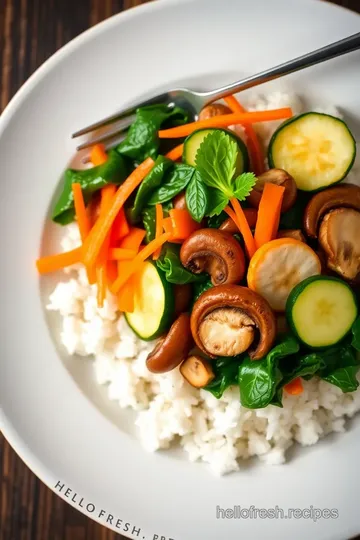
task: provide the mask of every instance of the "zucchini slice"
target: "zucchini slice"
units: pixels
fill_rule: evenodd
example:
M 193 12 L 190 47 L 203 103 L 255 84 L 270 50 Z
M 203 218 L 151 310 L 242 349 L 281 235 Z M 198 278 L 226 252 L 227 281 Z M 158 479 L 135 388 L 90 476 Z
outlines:
M 338 118 L 322 113 L 309 112 L 293 118 L 282 124 L 274 134 L 269 144 L 268 157 L 270 167 L 284 169 L 294 178 L 299 189 L 305 191 L 317 191 L 339 182 L 345 178 L 353 165 L 356 155 L 356 145 L 354 137 L 345 123 Z
M 286 313 L 287 319 L 293 331 L 302 342 L 312 348 L 321 348 L 335 345 L 349 333 L 358 313 L 358 309 L 355 296 L 349 285 L 340 279 L 327 276 L 315 276 L 307 279 L 296 286 L 289 296 L 286 306 Z
M 174 294 L 172 285 L 166 281 L 164 273 L 154 264 L 148 261 L 144 265 L 144 267 L 139 277 L 135 298 L 134 312 L 124 314 L 129 326 L 139 338 L 146 341 L 155 339 L 167 330 L 171 323 L 174 315 L 175 305 Z
M 215 131 L 223 131 L 232 137 L 238 146 L 238 154 L 236 164 L 236 176 L 237 176 L 248 170 L 249 164 L 249 158 L 246 146 L 242 140 L 229 130 L 214 128 L 209 128 L 207 129 L 200 129 L 194 132 L 185 139 L 183 154 L 183 160 L 185 163 L 194 167 L 196 166 L 195 157 L 196 159 L 196 154 L 201 144 L 207 135 Z

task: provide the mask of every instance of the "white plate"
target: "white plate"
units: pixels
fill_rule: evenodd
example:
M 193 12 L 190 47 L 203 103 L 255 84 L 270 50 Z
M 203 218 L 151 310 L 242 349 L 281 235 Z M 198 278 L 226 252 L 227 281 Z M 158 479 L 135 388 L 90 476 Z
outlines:
M 155 455 L 146 453 L 132 434 L 131 417 L 109 402 L 93 381 L 90 362 L 73 362 L 57 351 L 44 315 L 42 297 L 51 280 L 39 281 L 33 262 L 41 250 L 49 249 L 53 228 L 44 227 L 47 212 L 62 171 L 74 152 L 74 143 L 69 136 L 71 132 L 110 113 L 144 92 L 185 82 L 200 86 L 215 85 L 275 64 L 360 30 L 360 16 L 320 1 L 306 0 L 222 0 L 170 1 L 151 3 L 108 20 L 77 38 L 48 61 L 19 92 L 3 114 L 0 123 L 0 175 L 1 181 L 0 216 L 1 271 L 0 278 L 1 320 L 1 428 L 19 455 L 46 484 L 57 491 L 56 484 L 64 484 L 61 495 L 69 502 L 103 524 L 111 526 L 108 514 L 113 514 L 112 528 L 132 538 L 178 540 L 259 538 L 337 540 L 359 533 L 360 519 L 358 508 L 360 475 L 358 448 L 360 425 L 355 421 L 348 432 L 300 453 L 284 467 L 253 466 L 221 479 L 214 478 L 203 465 L 191 464 L 177 454 L 159 453 Z M 338 105 L 351 117 L 352 125 L 360 124 L 360 52 L 290 78 L 296 89 Z M 216 519 L 216 507 L 231 508 L 237 505 L 247 507 L 338 508 L 340 519 L 322 519 L 315 523 L 310 519 Z

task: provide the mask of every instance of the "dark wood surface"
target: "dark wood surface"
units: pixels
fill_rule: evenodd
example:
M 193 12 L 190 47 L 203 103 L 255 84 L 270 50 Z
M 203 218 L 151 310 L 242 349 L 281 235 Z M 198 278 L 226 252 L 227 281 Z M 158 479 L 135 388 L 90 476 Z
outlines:
M 2 111 L 10 99 L 29 76 L 49 57 L 63 45 L 89 27 L 106 18 L 121 11 L 146 2 L 148 0 L 0 0 L 0 111 Z M 31 473 L 0 434 L 0 540 L 120 540 L 125 538 L 108 530 L 89 519 L 66 503 L 54 494 Z M 360 12 L 360 0 L 334 0 L 335 3 Z

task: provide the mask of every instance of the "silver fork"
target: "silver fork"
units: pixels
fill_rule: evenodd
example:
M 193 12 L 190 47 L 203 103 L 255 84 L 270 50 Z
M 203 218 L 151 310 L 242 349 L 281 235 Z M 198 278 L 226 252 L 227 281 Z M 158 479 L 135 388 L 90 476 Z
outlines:
M 180 106 L 189 111 L 194 120 L 202 108 L 210 103 L 240 91 L 248 89 L 273 80 L 356 50 L 360 48 L 360 32 L 277 66 L 233 83 L 211 91 L 199 92 L 183 88 L 174 89 L 135 104 L 126 109 L 77 131 L 71 136 L 74 138 L 100 130 L 95 136 L 78 146 L 76 150 L 81 150 L 101 142 L 105 144 L 106 150 L 119 143 L 126 136 L 126 131 L 134 120 L 134 115 L 137 108 L 160 103 L 165 104 L 169 107 Z M 112 126 L 114 129 L 105 129 Z

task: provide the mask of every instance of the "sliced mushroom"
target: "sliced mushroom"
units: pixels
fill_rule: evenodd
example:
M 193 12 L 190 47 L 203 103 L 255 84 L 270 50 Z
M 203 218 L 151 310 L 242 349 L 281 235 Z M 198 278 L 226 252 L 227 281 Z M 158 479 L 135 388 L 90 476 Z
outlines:
M 178 317 L 182 313 L 187 311 L 189 307 L 192 297 L 192 288 L 190 284 L 186 284 L 182 285 L 174 285 L 175 309 L 175 316 Z
M 337 186 L 327 189 L 318 193 L 313 196 L 307 205 L 304 214 L 304 229 L 307 235 L 311 238 L 317 238 L 319 226 L 322 219 L 329 211 L 338 208 L 351 208 L 360 212 L 360 187 L 350 184 L 342 184 Z
M 274 343 L 276 332 L 276 323 L 275 316 L 266 300 L 256 293 L 245 287 L 234 285 L 220 285 L 203 293 L 195 303 L 191 315 L 191 329 L 194 340 L 199 349 L 210 357 L 220 356 L 234 356 L 247 350 L 253 360 L 259 359 L 266 355 Z
M 199 115 L 199 120 L 203 120 L 207 119 L 212 118 L 215 116 L 223 115 L 227 114 L 231 114 L 231 109 L 225 105 L 224 105 L 220 103 L 214 103 L 204 107 L 201 111 Z
M 201 388 L 207 385 L 215 376 L 210 363 L 198 355 L 192 355 L 183 362 L 180 367 L 180 371 L 183 376 L 193 387 L 197 388 Z
M 348 280 L 357 280 L 360 276 L 360 212 L 350 208 L 338 208 L 327 213 L 323 219 L 319 231 L 319 240 L 320 244 L 327 255 L 327 266 Z
M 239 234 L 239 230 L 237 226 L 231 218 L 227 218 L 221 225 L 219 229 L 232 234 Z M 253 208 L 247 208 L 243 210 L 248 223 L 251 229 L 255 228 L 257 219 L 257 210 Z
M 170 371 L 178 366 L 188 355 L 193 345 L 193 340 L 190 327 L 190 315 L 183 313 L 178 318 L 171 327 L 167 335 L 159 340 L 153 351 L 148 356 L 146 362 L 147 368 L 154 373 L 162 373 Z
M 247 199 L 253 207 L 258 208 L 260 203 L 261 198 L 265 183 L 271 183 L 283 186 L 285 190 L 281 210 L 283 212 L 285 212 L 293 206 L 297 197 L 297 187 L 295 181 L 291 175 L 282 169 L 270 169 L 257 177 L 256 183 L 253 189 L 250 193 Z
M 299 241 L 306 243 L 306 240 L 304 235 L 300 229 L 291 229 L 287 230 L 279 230 L 277 236 L 277 238 L 292 238 Z
M 237 283 L 241 281 L 244 276 L 245 270 L 245 260 L 243 250 L 239 244 L 230 233 L 214 229 L 201 229 L 192 233 L 189 237 L 182 245 L 180 252 L 180 256 L 183 266 L 193 273 L 198 274 L 205 272 L 210 274 L 213 285 L 217 285 L 229 283 Z

